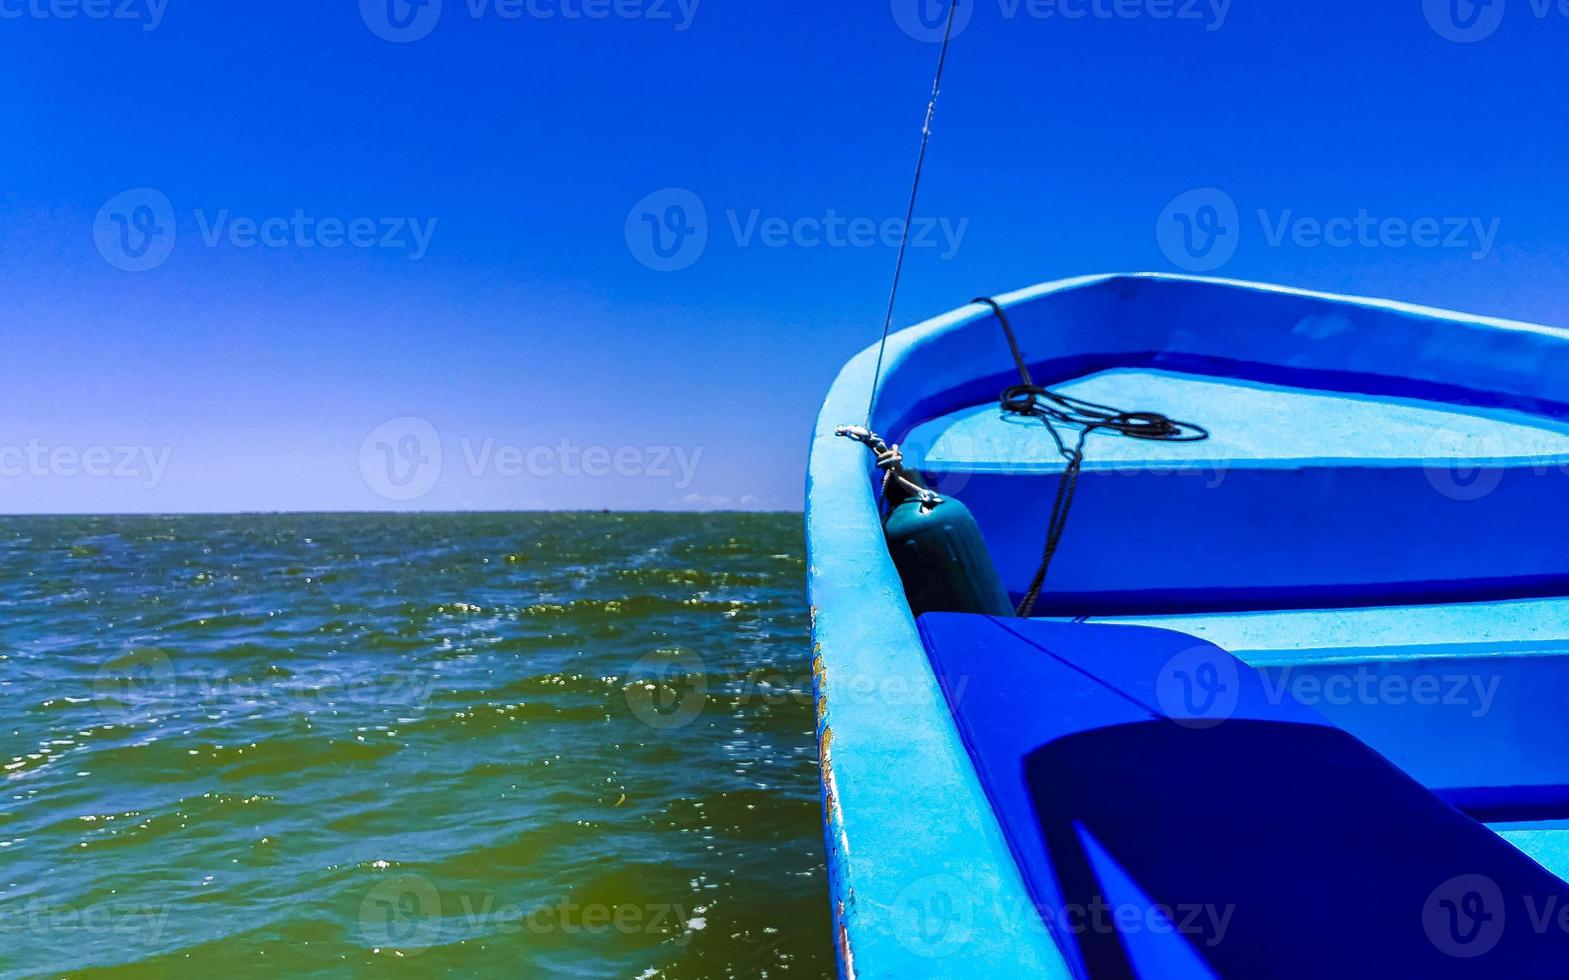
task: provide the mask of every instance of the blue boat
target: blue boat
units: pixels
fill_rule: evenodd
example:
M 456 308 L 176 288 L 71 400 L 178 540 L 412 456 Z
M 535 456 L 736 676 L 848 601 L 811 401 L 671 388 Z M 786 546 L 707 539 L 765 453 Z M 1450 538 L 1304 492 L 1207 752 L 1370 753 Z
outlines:
M 1162 275 L 1116 275 L 1063 280 L 976 303 L 894 335 L 850 361 L 832 386 L 816 428 L 809 467 L 807 529 L 824 814 L 839 966 L 843 977 L 1569 977 L 1569 374 L 1569 331 L 1400 304 L 1231 281 Z

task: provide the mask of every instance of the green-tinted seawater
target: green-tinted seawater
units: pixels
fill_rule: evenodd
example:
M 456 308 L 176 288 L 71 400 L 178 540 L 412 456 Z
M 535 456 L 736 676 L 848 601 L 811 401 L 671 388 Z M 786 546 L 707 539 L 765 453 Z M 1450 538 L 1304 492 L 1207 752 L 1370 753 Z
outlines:
M 221 976 L 426 974 L 615 977 L 825 976 L 832 968 L 814 745 L 801 524 L 797 515 L 523 515 L 18 518 L 0 520 L 0 766 L 0 970 L 10 975 Z

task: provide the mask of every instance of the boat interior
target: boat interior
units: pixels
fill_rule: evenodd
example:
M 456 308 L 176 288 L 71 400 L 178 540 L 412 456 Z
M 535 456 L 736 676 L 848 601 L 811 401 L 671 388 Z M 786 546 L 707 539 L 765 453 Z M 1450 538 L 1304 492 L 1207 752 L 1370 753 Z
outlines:
M 1200 442 L 1159 442 L 1091 432 L 1078 492 L 1037 616 L 1160 627 L 1213 643 L 1260 671 L 1279 688 L 1313 701 L 1319 712 L 1473 815 L 1532 830 L 1517 835 L 1522 846 L 1569 874 L 1569 599 L 1564 593 L 1569 566 L 1569 425 L 1547 417 L 1405 397 L 1386 398 L 1149 368 L 1111 368 L 1056 384 L 1055 390 L 1109 405 L 1146 407 L 1206 426 L 1212 437 Z M 1050 503 L 1065 464 L 1043 424 L 1002 412 L 995 399 L 920 421 L 900 439 L 907 457 L 935 490 L 962 499 L 976 519 L 1010 595 L 1022 595 L 1040 560 Z
M 1169 277 L 1111 277 L 1003 297 L 1036 383 L 1093 403 L 1159 413 L 1204 427 L 1209 439 L 1176 443 L 1089 432 L 1076 494 L 1040 599 L 1027 620 L 944 612 L 919 617 L 920 639 L 964 746 L 1037 907 L 1055 908 L 1120 890 L 1166 906 L 1229 901 L 1240 910 L 1225 950 L 1122 932 L 1113 942 L 1091 930 L 1052 929 L 1076 973 L 1092 976 L 1319 976 L 1343 963 L 1312 948 L 1330 933 L 1395 969 L 1459 977 L 1475 965 L 1447 945 L 1439 923 L 1466 896 L 1443 897 L 1444 882 L 1479 874 L 1505 894 L 1569 896 L 1569 423 L 1569 334 L 1407 307 Z M 1019 601 L 1040 564 L 1054 498 L 1067 463 L 1047 424 L 1002 410 L 997 393 L 1016 380 L 1005 340 L 986 307 L 970 307 L 909 333 L 880 382 L 877 424 L 931 488 L 969 508 L 1011 599 Z M 1527 932 L 1518 913 L 1490 941 L 1491 965 L 1517 976 L 1546 975 L 1542 936 Z M 1562 963 L 1569 932 L 1550 938 Z

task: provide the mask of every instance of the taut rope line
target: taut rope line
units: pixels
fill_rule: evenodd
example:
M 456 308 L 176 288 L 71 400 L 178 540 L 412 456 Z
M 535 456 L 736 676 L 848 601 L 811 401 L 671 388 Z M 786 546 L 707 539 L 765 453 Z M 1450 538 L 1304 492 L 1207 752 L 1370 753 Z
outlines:
M 958 6 L 964 0 L 951 0 L 946 27 L 930 100 L 927 109 L 922 131 L 922 138 L 890 293 L 875 370 L 869 394 L 865 428 L 872 429 L 872 416 L 889 336 L 895 312 L 895 306 L 908 248 L 911 224 L 913 223 L 923 171 L 932 132 L 932 127 L 944 72 L 953 36 Z

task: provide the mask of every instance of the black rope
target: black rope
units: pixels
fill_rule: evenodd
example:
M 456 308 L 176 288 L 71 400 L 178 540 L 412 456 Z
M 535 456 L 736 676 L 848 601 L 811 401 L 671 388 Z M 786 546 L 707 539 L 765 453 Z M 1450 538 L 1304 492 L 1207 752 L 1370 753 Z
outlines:
M 1014 332 L 1002 306 L 992 299 L 983 297 L 973 301 L 990 307 L 1001 325 L 1022 382 L 1004 390 L 999 398 L 1003 412 L 1041 420 L 1067 464 L 1059 481 L 1048 524 L 1042 560 L 1017 610 L 1019 617 L 1030 616 L 1044 585 L 1051 563 L 1061 543 L 1081 475 L 1086 441 L 1090 433 L 1102 430 L 1126 437 L 1156 441 L 1193 442 L 1209 439 L 1210 433 L 1203 427 L 1153 412 L 1124 410 L 1057 393 L 1034 383 Z M 1058 424 L 1078 429 L 1078 436 L 1071 448 L 1058 428 Z
M 951 0 L 946 28 L 933 84 L 933 88 L 922 129 L 922 137 L 904 226 L 895 267 L 876 364 L 869 394 L 866 422 L 866 429 L 873 429 L 873 413 L 888 341 L 895 312 L 897 298 L 908 249 L 910 229 L 913 222 L 937 104 L 949 51 L 952 43 L 957 12 L 960 0 Z

